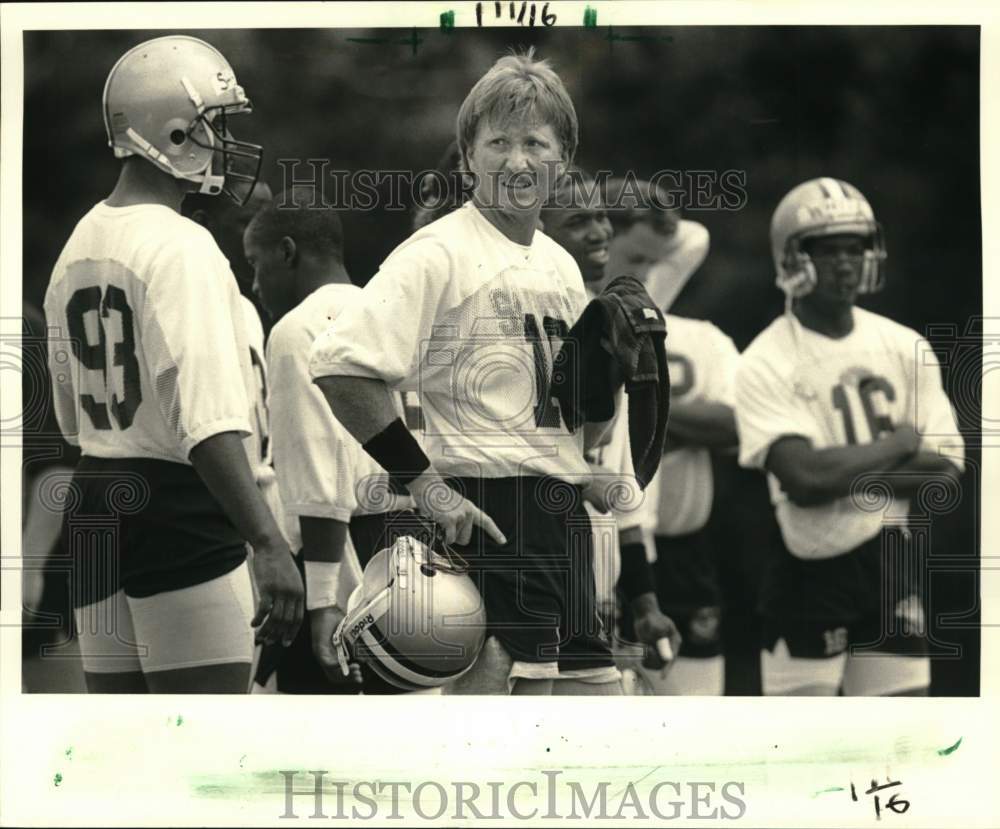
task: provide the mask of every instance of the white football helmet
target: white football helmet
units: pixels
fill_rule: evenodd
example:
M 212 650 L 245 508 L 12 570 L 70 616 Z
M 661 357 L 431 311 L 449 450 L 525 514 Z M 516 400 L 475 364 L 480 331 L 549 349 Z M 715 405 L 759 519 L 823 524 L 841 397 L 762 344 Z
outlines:
M 172 176 L 200 184 L 199 193 L 214 195 L 224 192 L 242 206 L 249 198 L 259 175 L 263 149 L 259 145 L 235 140 L 227 129 L 229 115 L 251 112 L 251 105 L 225 57 L 210 44 L 189 36 L 173 35 L 150 40 L 131 49 L 120 58 L 109 73 L 103 92 L 103 112 L 108 141 L 118 159 L 138 154 Z
M 486 614 L 479 591 L 464 570 L 436 553 L 416 538 L 407 535 L 399 538 L 392 547 L 381 550 L 370 560 L 364 571 L 362 582 L 351 595 L 345 617 L 334 634 L 333 641 L 342 668 L 346 675 L 350 657 L 366 662 L 381 678 L 398 687 L 411 691 L 438 687 L 464 674 L 475 662 L 486 638 Z
M 880 226 L 876 221 L 870 204 L 857 188 L 842 180 L 824 177 L 810 180 L 797 186 L 784 196 L 773 214 L 770 232 L 772 251 L 777 274 L 776 283 L 789 297 L 801 297 L 811 292 L 816 284 L 816 267 L 800 244 L 807 238 L 845 234 L 857 234 L 870 240 L 863 262 L 859 293 L 873 293 L 884 287 L 886 252 Z

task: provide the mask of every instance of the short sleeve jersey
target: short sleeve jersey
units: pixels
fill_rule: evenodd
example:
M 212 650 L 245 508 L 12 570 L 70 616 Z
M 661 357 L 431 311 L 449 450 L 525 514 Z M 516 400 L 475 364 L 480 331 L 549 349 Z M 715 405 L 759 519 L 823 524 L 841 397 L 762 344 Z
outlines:
M 791 313 L 778 318 L 756 338 L 740 357 L 735 386 L 735 411 L 740 437 L 740 464 L 764 469 L 771 446 L 784 436 L 803 436 L 817 449 L 872 442 L 898 424 L 909 424 L 922 436 L 921 451 L 941 452 L 960 469 L 964 469 L 964 444 L 958 432 L 951 406 L 942 386 L 938 361 L 927 343 L 915 331 L 865 309 L 854 308 L 854 328 L 845 338 L 833 339 L 803 327 Z M 774 476 L 768 475 L 771 497 L 786 545 L 793 554 L 806 559 L 831 557 L 852 550 L 878 533 L 885 519 L 904 520 L 909 509 L 906 498 L 872 505 L 848 495 L 818 506 L 801 507 L 790 502 Z
M 274 464 L 284 508 L 290 517 L 308 516 L 349 522 L 352 515 L 373 514 L 411 507 L 413 499 L 392 494 L 388 488 L 388 476 L 362 448 L 332 413 L 322 392 L 312 381 L 309 371 L 309 355 L 314 339 L 361 296 L 361 288 L 346 284 L 330 284 L 318 288 L 273 327 L 267 346 L 267 364 L 270 381 L 269 404 Z M 293 536 L 298 536 L 297 525 L 289 529 Z M 293 546 L 300 545 L 300 538 L 292 537 Z
M 250 393 L 254 383 L 244 317 L 236 282 L 222 253 L 207 230 L 165 206 L 146 204 L 118 208 L 99 203 L 79 221 L 54 267 L 45 302 L 56 413 L 63 434 L 87 456 L 110 458 L 151 458 L 186 463 L 191 449 L 204 439 L 224 431 L 250 434 Z
M 587 305 L 581 271 L 568 253 L 538 230 L 529 245 L 517 244 L 498 231 L 471 202 L 461 208 L 419 230 L 391 253 L 360 295 L 315 342 L 310 365 L 311 376 L 344 375 L 382 379 L 392 390 L 417 390 L 423 415 L 425 448 L 440 473 L 460 476 L 507 477 L 548 474 L 582 484 L 589 475 L 582 453 L 582 430 L 568 432 L 550 387 L 554 361 L 565 335 Z

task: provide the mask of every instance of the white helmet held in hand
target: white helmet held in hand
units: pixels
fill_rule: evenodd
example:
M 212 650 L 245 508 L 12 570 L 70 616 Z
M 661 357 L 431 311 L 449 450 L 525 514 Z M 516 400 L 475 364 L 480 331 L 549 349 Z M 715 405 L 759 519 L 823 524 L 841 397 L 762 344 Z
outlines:
M 473 665 L 485 641 L 486 614 L 478 589 L 465 572 L 412 536 L 401 536 L 392 547 L 378 551 L 365 568 L 362 582 L 351 595 L 346 615 L 334 635 L 333 642 L 345 674 L 350 657 L 368 664 L 381 678 L 398 687 L 410 691 L 438 687 L 462 675 Z

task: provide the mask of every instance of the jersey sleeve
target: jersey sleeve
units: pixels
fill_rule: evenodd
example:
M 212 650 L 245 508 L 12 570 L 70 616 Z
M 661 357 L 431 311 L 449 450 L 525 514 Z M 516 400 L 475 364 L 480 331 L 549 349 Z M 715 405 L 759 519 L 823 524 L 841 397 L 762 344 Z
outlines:
M 363 377 L 383 380 L 388 386 L 403 389 L 416 388 L 422 349 L 431 336 L 453 268 L 451 258 L 438 239 L 428 237 L 408 243 L 391 255 L 358 296 L 315 341 L 308 364 L 312 378 L 334 375 Z
M 965 452 L 964 441 L 960 433 L 953 408 L 942 384 L 939 359 L 928 342 L 920 338 L 915 357 L 917 361 L 915 382 L 916 394 L 916 418 L 915 429 L 921 437 L 921 449 L 939 454 L 949 460 L 962 472 L 965 467 Z
M 734 388 L 734 409 L 740 441 L 739 462 L 742 467 L 763 468 L 770 448 L 780 437 L 800 436 L 817 445 L 822 439 L 816 422 L 795 393 L 792 381 L 779 375 L 774 369 L 759 357 L 742 358 L 736 372 Z
M 650 269 L 646 285 L 647 291 L 659 308 L 667 310 L 692 274 L 701 266 L 707 256 L 709 248 L 709 231 L 698 222 L 680 219 L 671 249 L 665 257 Z
M 721 403 L 733 408 L 734 400 L 736 373 L 739 365 L 739 352 L 731 338 L 709 322 L 712 342 L 710 350 L 711 358 L 711 369 L 707 375 L 706 397 L 712 402 Z
M 289 515 L 328 518 L 348 522 L 357 504 L 355 492 L 360 447 L 333 415 L 310 376 L 308 363 L 311 339 L 304 328 L 295 329 L 280 322 L 272 331 L 267 350 L 268 374 L 270 378 L 269 406 L 273 463 L 284 508 Z M 294 322 L 289 316 L 283 323 Z
M 237 287 L 228 264 L 206 230 L 176 235 L 156 253 L 142 315 L 143 323 L 144 355 L 155 398 L 166 421 L 174 431 L 186 456 L 202 440 L 222 432 L 235 431 L 244 436 L 250 433 L 248 396 L 241 359 L 249 361 L 245 324 L 237 300 Z

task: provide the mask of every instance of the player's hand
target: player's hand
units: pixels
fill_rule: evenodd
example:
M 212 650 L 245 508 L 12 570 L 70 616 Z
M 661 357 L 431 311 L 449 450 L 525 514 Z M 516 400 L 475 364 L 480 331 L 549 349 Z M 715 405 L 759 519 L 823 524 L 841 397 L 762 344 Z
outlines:
M 449 486 L 445 482 L 438 474 L 429 469 L 409 484 L 408 488 L 413 496 L 418 512 L 438 525 L 444 533 L 446 543 L 450 544 L 467 545 L 471 540 L 473 527 L 479 527 L 498 544 L 503 545 L 507 543 L 506 538 L 489 516 Z
M 591 480 L 584 488 L 582 493 L 583 499 L 591 504 L 602 513 L 608 513 L 612 510 L 609 495 L 617 478 L 622 478 L 609 468 L 598 463 L 590 463 Z
M 309 614 L 313 652 L 327 679 L 334 685 L 353 684 L 360 684 L 362 679 L 359 664 L 350 662 L 348 679 L 344 677 L 338 659 L 336 650 L 332 642 L 333 635 L 346 613 L 338 607 L 325 607 L 311 610 Z
M 679 652 L 682 639 L 679 631 L 673 621 L 660 611 L 658 607 L 653 607 L 634 617 L 634 629 L 637 640 L 647 647 L 643 666 L 650 669 L 665 671 Z
M 912 426 L 905 424 L 901 424 L 896 426 L 890 436 L 908 455 L 916 454 L 919 450 L 921 442 L 921 437 Z
M 303 617 L 304 603 L 304 590 L 302 580 L 294 563 L 291 552 L 286 545 L 281 543 L 256 549 L 253 558 L 254 573 L 259 594 L 257 612 L 250 624 L 257 629 L 256 639 L 257 643 L 272 644 L 280 641 L 284 647 L 291 645 L 297 633 Z

